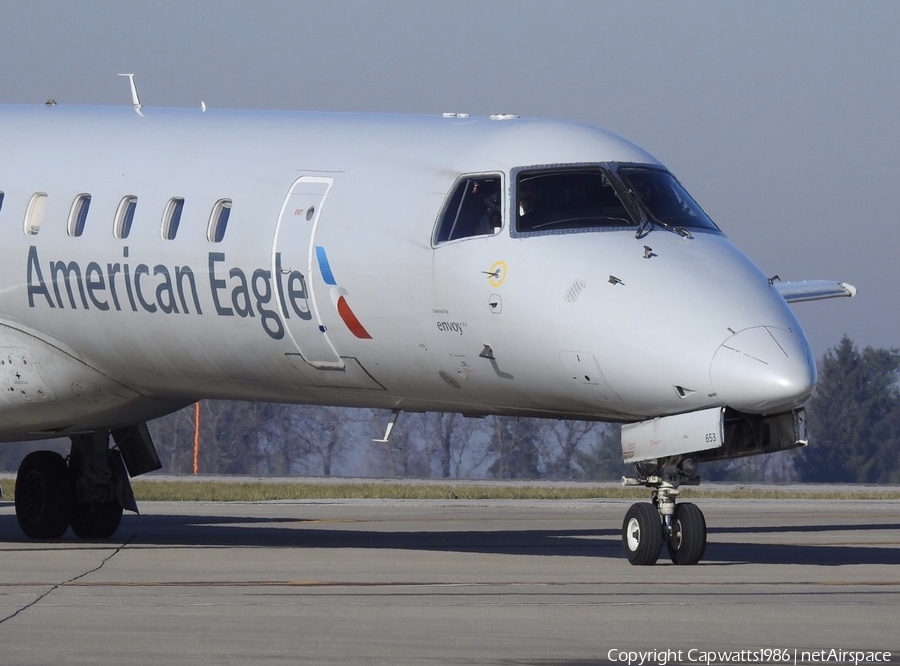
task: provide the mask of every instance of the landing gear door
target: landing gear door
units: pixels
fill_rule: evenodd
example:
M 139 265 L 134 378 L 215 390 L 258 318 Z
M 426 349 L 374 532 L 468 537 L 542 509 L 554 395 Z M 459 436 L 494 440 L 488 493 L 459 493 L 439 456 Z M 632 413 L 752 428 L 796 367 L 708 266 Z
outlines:
M 304 360 L 312 366 L 320 369 L 341 370 L 345 365 L 333 344 L 320 314 L 317 297 L 329 298 L 328 293 L 318 294 L 323 286 L 322 280 L 315 279 L 319 268 L 315 250 L 315 236 L 326 197 L 332 185 L 332 179 L 318 176 L 302 176 L 294 182 L 282 208 L 275 234 L 273 253 L 273 273 L 278 290 L 278 302 L 288 335 Z M 303 308 L 304 296 L 309 310 Z
M 721 408 L 712 408 L 695 412 L 668 416 L 622 426 L 622 447 L 624 462 L 631 463 L 716 449 L 724 444 L 724 418 L 725 410 Z

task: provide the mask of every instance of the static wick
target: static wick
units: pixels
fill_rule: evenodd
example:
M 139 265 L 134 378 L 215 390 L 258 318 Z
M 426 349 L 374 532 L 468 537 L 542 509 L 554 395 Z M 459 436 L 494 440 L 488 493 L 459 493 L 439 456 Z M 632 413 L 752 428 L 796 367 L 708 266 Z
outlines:
M 124 73 L 118 75 L 129 78 L 133 107 L 135 111 L 139 116 L 143 116 L 141 109 L 142 107 L 141 102 L 140 102 L 133 73 Z

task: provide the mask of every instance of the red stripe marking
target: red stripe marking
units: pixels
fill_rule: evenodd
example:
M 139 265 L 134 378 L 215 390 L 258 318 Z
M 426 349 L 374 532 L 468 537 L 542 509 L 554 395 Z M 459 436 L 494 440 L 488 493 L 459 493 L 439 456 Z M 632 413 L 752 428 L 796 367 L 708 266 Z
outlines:
M 366 339 L 371 339 L 371 336 L 362 325 L 354 314 L 345 300 L 344 296 L 339 296 L 337 303 L 337 309 L 342 319 L 349 329 L 357 338 Z

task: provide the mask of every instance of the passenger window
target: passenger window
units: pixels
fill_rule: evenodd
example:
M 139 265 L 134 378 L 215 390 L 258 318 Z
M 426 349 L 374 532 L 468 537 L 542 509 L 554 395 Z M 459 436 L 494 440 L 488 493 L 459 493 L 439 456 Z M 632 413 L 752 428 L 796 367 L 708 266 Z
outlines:
M 162 229 L 162 237 L 166 240 L 174 240 L 176 236 L 180 222 L 184 203 L 184 199 L 180 197 L 176 197 L 169 200 L 164 215 Z
M 438 244 L 457 239 L 496 233 L 502 226 L 502 204 L 501 187 L 502 179 L 498 174 L 491 176 L 466 177 L 458 181 L 441 215 L 439 224 L 435 232 L 434 243 Z
M 75 199 L 70 210 L 67 226 L 68 235 L 72 237 L 79 237 L 83 233 L 91 201 L 91 195 L 87 194 L 80 194 Z
M 39 192 L 32 195 L 27 208 L 24 223 L 24 230 L 27 235 L 37 235 L 40 230 L 42 220 L 46 206 L 47 193 Z
M 129 236 L 135 214 L 137 202 L 137 196 L 130 195 L 125 197 L 121 200 L 116 213 L 114 228 L 114 236 L 119 239 L 124 239 Z
M 224 237 L 230 215 L 232 204 L 231 199 L 221 199 L 215 203 L 208 225 L 207 237 L 209 241 L 217 243 L 222 241 Z

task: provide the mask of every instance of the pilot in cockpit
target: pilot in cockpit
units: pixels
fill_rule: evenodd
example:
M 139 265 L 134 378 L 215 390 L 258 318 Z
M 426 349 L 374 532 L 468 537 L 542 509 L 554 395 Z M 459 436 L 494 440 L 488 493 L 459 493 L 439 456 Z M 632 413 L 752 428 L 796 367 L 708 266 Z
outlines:
M 470 192 L 473 202 L 483 202 L 480 216 L 473 219 L 474 225 L 469 235 L 483 235 L 495 233 L 502 225 L 502 217 L 500 193 L 500 182 L 498 178 L 471 181 Z
M 520 181 L 517 188 L 518 198 L 518 214 L 520 218 L 523 218 L 533 211 L 536 202 L 540 192 L 540 185 L 536 179 L 529 179 Z
M 493 233 L 502 226 L 501 200 L 498 183 L 497 188 L 485 197 L 485 211 L 483 219 L 488 233 Z
M 546 220 L 547 211 L 541 207 L 541 187 L 540 180 L 535 178 L 519 180 L 517 188 L 517 230 L 522 231 L 534 230 Z

